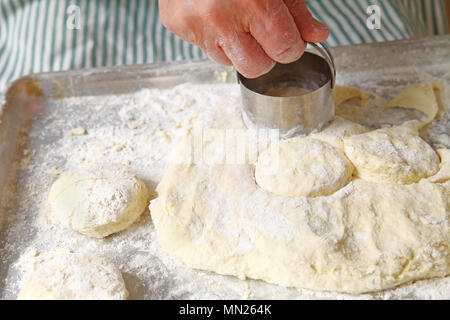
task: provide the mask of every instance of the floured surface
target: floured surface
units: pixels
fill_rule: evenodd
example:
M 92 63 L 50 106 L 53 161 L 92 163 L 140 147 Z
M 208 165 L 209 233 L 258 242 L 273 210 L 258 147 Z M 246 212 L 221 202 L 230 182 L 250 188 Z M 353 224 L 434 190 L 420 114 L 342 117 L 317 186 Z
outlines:
M 167 158 L 177 124 L 192 121 L 198 117 L 213 122 L 225 118 L 240 118 L 239 107 L 239 88 L 233 84 L 199 85 L 185 84 L 168 90 L 146 89 L 131 95 L 72 98 L 52 102 L 39 116 L 40 125 L 32 128 L 30 140 L 26 147 L 27 151 L 22 158 L 22 169 L 19 181 L 19 193 L 21 197 L 9 213 L 2 243 L 2 268 L 7 268 L 7 275 L 3 284 L 2 297 L 14 299 L 19 291 L 21 274 L 14 264 L 26 249 L 32 247 L 41 252 L 49 251 L 57 248 L 66 248 L 74 252 L 95 252 L 100 256 L 109 257 L 118 267 L 122 273 L 131 298 L 152 299 L 190 298 L 194 299 L 239 298 L 298 298 L 309 299 L 332 298 L 392 299 L 407 298 L 415 299 L 440 298 L 450 298 L 450 278 L 422 281 L 391 290 L 357 296 L 344 294 L 320 293 L 304 290 L 289 289 L 253 280 L 244 281 L 239 279 L 191 269 L 176 261 L 163 252 L 157 240 L 153 224 L 147 211 L 129 229 L 104 239 L 92 239 L 57 225 L 53 225 L 40 218 L 41 203 L 46 198 L 48 189 L 61 171 L 75 168 L 84 163 L 113 162 L 128 163 L 151 191 L 163 176 Z M 430 127 L 426 128 L 424 134 L 434 147 L 444 146 L 448 148 L 448 125 L 449 114 L 447 109 Z M 374 106 L 369 106 L 375 127 L 394 121 L 400 123 L 419 114 L 413 112 L 392 109 L 387 116 Z M 87 132 L 82 135 L 70 135 L 71 130 L 82 126 Z M 381 95 L 385 94 L 381 85 L 369 91 Z M 444 82 L 443 96 L 447 99 L 448 90 Z M 352 101 L 341 108 L 352 108 Z M 404 87 L 397 87 L 397 92 Z

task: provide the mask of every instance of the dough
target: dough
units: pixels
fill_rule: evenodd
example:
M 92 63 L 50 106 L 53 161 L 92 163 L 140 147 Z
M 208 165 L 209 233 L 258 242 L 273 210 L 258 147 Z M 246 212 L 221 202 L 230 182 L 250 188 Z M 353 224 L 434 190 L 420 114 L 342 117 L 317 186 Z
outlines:
M 359 88 L 346 86 L 336 86 L 333 92 L 333 98 L 335 107 L 337 107 L 341 104 L 351 99 L 355 98 L 359 98 L 361 101 L 361 106 L 364 106 L 368 100 L 368 96 L 361 90 Z
M 341 151 L 329 144 L 318 140 L 305 138 L 300 137 L 283 141 L 275 146 L 268 149 L 260 155 L 256 164 L 255 173 L 255 177 L 259 186 L 266 190 L 278 195 L 294 197 L 306 196 L 313 197 L 317 196 L 328 195 L 343 187 L 350 180 L 353 168 L 345 156 Z
M 105 165 L 98 165 L 88 168 L 62 174 L 60 178 L 53 183 L 49 195 L 49 201 L 52 217 L 64 225 L 83 234 L 98 238 L 102 238 L 127 228 L 138 218 L 147 206 L 149 196 L 145 185 L 127 166 L 119 164 L 109 164 Z
M 328 143 L 344 152 L 343 138 L 351 136 L 357 134 L 365 133 L 371 130 L 370 129 L 359 124 L 347 120 L 340 117 L 335 117 L 335 119 L 331 122 L 319 132 L 315 132 L 310 135 L 311 138 L 317 139 Z
M 332 195 L 316 197 L 298 197 L 280 196 L 262 189 L 255 181 L 255 164 L 231 165 L 198 163 L 194 164 L 171 163 L 157 189 L 158 197 L 151 202 L 151 213 L 161 246 L 170 254 L 191 267 L 244 278 L 261 279 L 278 285 L 316 290 L 358 293 L 390 288 L 412 280 L 444 276 L 450 273 L 449 233 L 450 182 L 436 183 L 420 178 L 432 174 L 439 162 L 421 139 L 407 132 L 399 133 L 393 128 L 374 132 L 384 143 L 405 149 L 394 149 L 392 165 L 397 165 L 401 159 L 408 159 L 393 171 L 386 165 L 387 178 L 411 182 L 407 184 L 378 183 L 381 168 L 374 182 L 357 177 Z M 346 146 L 366 138 L 349 135 Z M 369 145 L 376 141 L 363 133 L 369 137 Z M 187 148 L 181 144 L 174 148 Z M 374 160 L 378 168 L 384 167 Z M 369 167 L 362 167 L 371 173 Z
M 425 114 L 428 118 L 422 122 L 415 120 L 410 121 L 412 125 L 414 125 L 415 129 L 421 129 L 432 121 L 438 113 L 441 102 L 439 98 L 441 87 L 435 83 L 423 83 L 409 86 L 397 94 L 397 96 L 387 103 L 384 108 L 400 107 L 418 110 Z M 334 93 L 334 103 L 336 107 L 349 100 L 355 98 L 359 98 L 361 101 L 360 105 L 365 106 L 369 99 L 368 95 L 366 94 L 358 88 L 345 86 L 336 86 Z M 342 114 L 342 110 L 337 110 L 337 114 Z
M 450 180 L 450 149 L 438 149 L 437 152 L 441 158 L 441 162 L 439 171 L 433 176 L 429 177 L 429 180 L 432 182 L 439 183 L 443 183 Z
M 345 153 L 356 167 L 358 176 L 367 180 L 408 184 L 413 183 L 437 173 L 439 169 L 440 159 L 436 153 L 424 140 L 419 137 L 417 132 L 414 134 L 409 128 L 395 127 L 393 128 L 384 128 L 365 133 L 344 138 Z
M 400 92 L 396 97 L 386 104 L 385 108 L 398 107 L 402 107 L 414 109 L 418 110 L 422 112 L 427 115 L 427 120 L 424 122 L 419 124 L 418 128 L 420 128 L 431 122 L 435 117 L 439 109 L 438 103 L 436 97 L 436 91 L 441 90 L 437 84 L 429 83 L 423 84 L 418 84 L 410 86 Z
M 26 278 L 25 283 L 18 296 L 18 300 L 123 300 L 127 298 L 128 294 L 120 271 L 111 263 L 105 259 L 87 254 L 67 253 L 58 253 L 42 264 Z

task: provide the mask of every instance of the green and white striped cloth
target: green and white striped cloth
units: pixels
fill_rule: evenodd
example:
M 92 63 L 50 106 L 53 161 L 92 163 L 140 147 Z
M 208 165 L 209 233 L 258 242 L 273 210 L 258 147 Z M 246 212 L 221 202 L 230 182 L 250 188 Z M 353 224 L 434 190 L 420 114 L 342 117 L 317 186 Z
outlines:
M 185 42 L 163 27 L 159 18 L 157 0 L 0 0 L 0 92 L 4 91 L 7 85 L 23 75 L 40 72 L 106 66 L 204 58 L 205 56 L 199 48 Z M 313 14 L 331 28 L 331 34 L 327 42 L 331 46 L 401 39 L 418 36 L 437 34 L 448 33 L 444 7 L 442 0 L 311 0 L 307 3 Z M 366 25 L 368 15 L 366 11 L 369 5 L 378 5 L 381 10 L 381 29 L 369 30 Z M 74 12 L 79 18 L 79 28 L 73 28 Z

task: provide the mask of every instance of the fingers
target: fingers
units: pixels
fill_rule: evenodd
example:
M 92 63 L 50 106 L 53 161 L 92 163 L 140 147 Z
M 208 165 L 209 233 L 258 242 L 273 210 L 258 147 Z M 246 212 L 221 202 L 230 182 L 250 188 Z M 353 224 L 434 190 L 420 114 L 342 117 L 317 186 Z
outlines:
M 220 43 L 222 41 L 216 41 L 212 40 L 214 41 L 206 41 L 204 45 L 201 49 L 206 53 L 209 58 L 218 63 L 224 65 L 232 65 L 231 61 L 224 52 Z
M 306 45 L 303 41 L 297 26 L 289 10 L 283 2 L 279 0 L 269 0 L 267 1 L 254 1 L 250 2 L 251 7 L 249 12 L 252 12 L 252 17 L 249 17 L 249 26 L 251 34 L 261 46 L 267 55 L 275 61 L 282 63 L 289 63 L 298 60 L 304 52 Z
M 311 14 L 307 7 L 305 0 L 283 0 L 289 10 L 299 30 L 300 30 L 301 36 L 305 41 L 312 42 L 323 42 L 328 38 L 329 34 L 329 29 L 323 24 L 314 18 Z
M 272 69 L 276 62 L 287 63 L 295 61 L 300 58 L 306 47 L 305 41 L 314 42 L 324 41 L 328 37 L 329 31 L 324 25 L 314 19 L 308 10 L 304 0 L 229 0 L 225 1 L 215 0 L 197 0 L 193 1 L 181 0 L 159 0 L 161 19 L 167 28 L 188 42 L 199 45 L 202 49 L 212 60 L 225 65 L 233 64 L 240 73 L 249 78 L 253 78 L 263 75 Z
M 236 32 L 225 38 L 222 48 L 227 57 L 228 57 L 239 72 L 244 76 L 248 78 L 256 78 L 270 71 L 274 67 L 275 63 L 264 51 L 255 39 L 249 33 L 241 32 Z

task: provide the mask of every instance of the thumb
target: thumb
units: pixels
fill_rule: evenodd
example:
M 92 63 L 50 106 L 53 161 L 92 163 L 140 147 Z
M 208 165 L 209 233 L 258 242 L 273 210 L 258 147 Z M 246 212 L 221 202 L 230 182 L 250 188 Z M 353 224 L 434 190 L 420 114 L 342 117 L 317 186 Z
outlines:
M 288 8 L 301 34 L 303 40 L 310 42 L 322 42 L 326 40 L 329 35 L 329 31 L 328 27 L 314 18 L 307 7 L 305 0 L 284 0 L 284 2 Z

